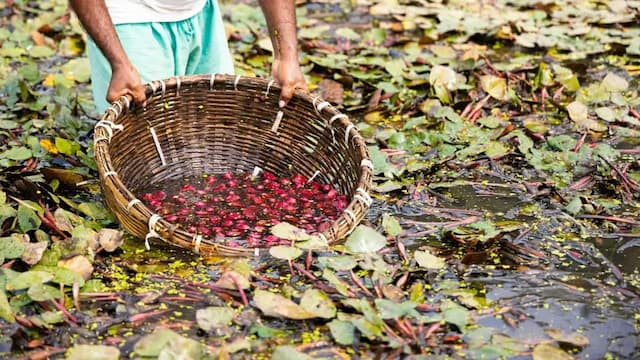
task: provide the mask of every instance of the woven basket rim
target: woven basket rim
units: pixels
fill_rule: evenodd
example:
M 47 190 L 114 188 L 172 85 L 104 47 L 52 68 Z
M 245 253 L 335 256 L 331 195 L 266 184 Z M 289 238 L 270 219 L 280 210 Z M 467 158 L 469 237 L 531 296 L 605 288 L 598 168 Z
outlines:
M 203 235 L 193 234 L 163 219 L 152 211 L 127 188 L 113 167 L 110 157 L 109 144 L 115 133 L 122 130 L 121 120 L 130 110 L 146 111 L 133 103 L 132 98 L 128 95 L 120 98 L 111 104 L 94 127 L 94 143 L 95 157 L 101 186 L 118 190 L 129 201 L 119 203 L 128 213 L 133 210 L 138 215 L 138 219 L 148 224 L 148 232 L 145 238 L 145 246 L 149 248 L 149 238 L 158 238 L 174 246 L 190 249 L 196 253 L 203 253 L 209 255 L 247 256 L 258 256 L 262 253 L 268 252 L 268 248 L 233 247 L 217 243 L 203 242 Z M 361 156 L 360 173 L 358 177 L 357 192 L 349 201 L 348 209 L 353 206 L 361 210 L 359 218 L 350 210 L 343 211 L 333 223 L 337 223 L 339 219 L 347 220 L 350 225 L 346 232 L 338 238 L 334 238 L 326 231 L 316 233 L 330 244 L 336 243 L 353 231 L 372 203 L 370 192 L 373 174 L 373 165 L 369 156 L 366 144 L 346 115 L 337 110 L 330 102 L 301 90 L 296 90 L 292 99 L 297 99 L 311 104 L 319 117 L 324 118 L 328 126 L 335 126 L 334 121 L 345 127 L 345 141 L 350 140 Z M 147 99 L 163 98 L 169 91 L 179 92 L 181 87 L 187 85 L 208 86 L 212 92 L 221 83 L 228 87 L 233 85 L 233 90 L 241 92 L 244 86 L 263 86 L 266 96 L 270 93 L 279 94 L 280 86 L 273 80 L 262 78 L 220 74 L 188 75 L 153 81 L 144 85 Z M 281 111 L 288 111 L 285 106 Z

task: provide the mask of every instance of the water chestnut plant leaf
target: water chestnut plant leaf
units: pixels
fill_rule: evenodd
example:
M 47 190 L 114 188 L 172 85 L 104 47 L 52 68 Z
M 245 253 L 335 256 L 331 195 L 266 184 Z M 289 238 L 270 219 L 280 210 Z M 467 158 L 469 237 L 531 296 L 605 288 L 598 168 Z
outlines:
M 53 279 L 54 275 L 48 272 L 42 271 L 35 271 L 33 270 L 20 273 L 13 277 L 8 277 L 6 285 L 6 289 L 10 291 L 20 290 L 29 288 L 37 284 L 42 284 L 50 281 Z
M 348 237 L 345 243 L 345 249 L 351 253 L 374 253 L 386 246 L 387 242 L 385 237 L 374 229 L 365 225 L 359 225 Z
M 269 248 L 269 254 L 275 258 L 285 260 L 292 260 L 297 258 L 302 255 L 302 250 L 296 247 L 290 246 L 280 245 L 276 245 L 278 246 L 273 246 Z
M 116 360 L 120 359 L 120 350 L 116 347 L 112 346 L 100 345 L 88 345 L 83 344 L 79 345 L 76 345 L 72 347 L 67 351 L 65 360 L 85 360 L 89 359 L 94 360 Z
M 231 308 L 225 307 L 209 307 L 205 308 L 196 310 L 196 320 L 200 328 L 206 332 L 210 332 L 215 329 L 226 326 L 231 322 L 236 312 Z
M 419 266 L 429 269 L 438 270 L 445 266 L 445 260 L 439 257 L 432 254 L 428 251 L 418 250 L 414 252 L 414 257 Z
M 255 291 L 253 300 L 258 308 L 266 316 L 299 320 L 317 317 L 316 315 L 308 311 L 294 302 L 278 294 L 263 290 L 258 290 Z
M 575 358 L 568 354 L 564 351 L 559 348 L 547 343 L 542 343 L 535 346 L 532 353 L 533 360 L 571 360 Z
M 287 345 L 283 345 L 275 348 L 275 349 L 271 356 L 271 360 L 310 360 L 315 359 L 308 355 L 297 350 L 295 347 Z
M 351 322 L 337 319 L 333 319 L 332 321 L 327 324 L 330 330 L 332 336 L 335 341 L 339 344 L 346 345 L 352 345 L 355 339 L 355 326 Z
M 332 319 L 336 314 L 336 307 L 332 300 L 323 292 L 317 289 L 307 289 L 303 294 L 300 302 L 300 306 L 307 311 L 321 318 Z

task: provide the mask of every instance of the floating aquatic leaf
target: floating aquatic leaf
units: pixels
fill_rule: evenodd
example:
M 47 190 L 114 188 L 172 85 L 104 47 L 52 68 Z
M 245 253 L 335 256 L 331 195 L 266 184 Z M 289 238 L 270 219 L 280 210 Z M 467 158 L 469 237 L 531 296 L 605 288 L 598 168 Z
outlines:
M 509 94 L 506 81 L 504 78 L 493 75 L 486 75 L 481 77 L 480 78 L 481 86 L 483 90 L 487 92 L 490 96 L 498 100 L 505 101 L 509 100 Z
M 445 264 L 445 260 L 444 259 L 434 255 L 427 251 L 416 250 L 414 254 L 414 257 L 419 266 L 429 269 L 435 269 L 435 270 L 443 268 Z
M 23 146 L 16 146 L 18 147 L 13 147 L 7 150 L 0 154 L 0 158 L 5 158 L 11 160 L 21 161 L 29 159 L 33 156 L 31 150 Z
M 108 252 L 112 252 L 119 248 L 122 244 L 124 240 L 123 231 L 114 229 L 104 228 L 97 233 L 98 242 L 103 249 Z
M 394 217 L 388 214 L 383 214 L 382 221 L 382 225 L 386 233 L 391 236 L 398 236 L 402 234 L 403 230 L 398 220 Z
M 314 318 L 316 315 L 306 310 L 299 305 L 281 295 L 267 291 L 261 290 L 257 290 L 254 294 L 254 301 L 257 307 L 262 311 L 265 316 L 280 318 L 296 319 L 297 320 Z
M 337 271 L 347 271 L 352 269 L 357 266 L 357 260 L 352 256 L 323 256 L 318 258 L 319 263 L 324 266 L 329 267 Z
M 296 247 L 290 246 L 280 245 L 276 245 L 278 246 L 273 246 L 269 248 L 269 252 L 271 256 L 278 259 L 287 260 L 292 260 L 297 258 L 302 255 L 302 250 Z
M 588 346 L 590 342 L 588 337 L 582 334 L 577 333 L 565 334 L 562 330 L 558 329 L 551 328 L 544 331 L 553 339 L 559 343 L 567 344 L 573 346 L 582 348 Z
M 67 351 L 66 356 L 66 360 L 116 360 L 120 359 L 120 351 L 117 347 L 102 345 L 75 345 Z
M 535 346 L 532 353 L 533 360 L 570 360 L 575 359 L 568 354 L 564 351 L 550 344 L 546 343 L 542 343 Z
M 6 289 L 10 291 L 26 289 L 37 284 L 42 284 L 50 281 L 53 279 L 54 275 L 48 272 L 40 271 L 34 271 L 33 270 L 20 273 L 17 276 L 8 278 L 6 285 Z
M 226 307 L 209 307 L 205 308 L 196 310 L 196 320 L 200 328 L 206 332 L 210 332 L 215 329 L 226 326 L 230 323 L 234 316 L 235 312 L 232 308 Z
M 608 127 L 601 122 L 597 120 L 590 118 L 588 114 L 588 107 L 579 101 L 575 101 L 567 105 L 567 110 L 571 119 L 577 124 L 581 126 L 590 130 L 599 131 L 606 131 Z
M 92 264 L 86 257 L 81 255 L 77 255 L 68 259 L 61 260 L 58 262 L 58 266 L 68 269 L 74 272 L 79 275 L 85 280 L 90 279 L 94 269 Z
M 607 91 L 612 92 L 619 92 L 627 90 L 629 86 L 629 84 L 627 80 L 614 73 L 610 72 L 605 77 L 602 81 L 602 85 Z
M 77 151 L 81 150 L 80 149 L 80 145 L 77 142 L 59 137 L 55 137 L 55 145 L 58 151 L 63 154 L 68 155 L 75 155 Z
M 204 345 L 194 340 L 186 338 L 171 330 L 160 328 L 152 333 L 141 338 L 135 345 L 133 350 L 136 355 L 146 357 L 156 357 L 159 359 L 170 359 L 197 360 L 205 358 L 207 351 Z
M 20 256 L 22 261 L 30 265 L 34 265 L 40 261 L 49 243 L 48 241 L 40 241 L 35 243 L 28 242 L 24 243 L 24 251 Z
M 345 243 L 345 249 L 352 253 L 373 253 L 383 248 L 387 243 L 386 238 L 374 229 L 364 225 L 359 225 L 348 237 Z
M 295 347 L 286 345 L 276 347 L 274 351 L 271 356 L 271 360 L 313 360 L 313 357 L 310 356 L 297 350 Z
M 286 222 L 281 222 L 271 227 L 271 233 L 276 236 L 283 239 L 296 241 L 300 241 L 309 240 L 310 236 L 306 231 Z
M 462 332 L 471 319 L 469 311 L 465 308 L 457 304 L 452 301 L 446 301 L 441 304 L 441 310 L 445 321 L 452 324 L 457 326 Z
M 397 319 L 406 316 L 416 316 L 419 314 L 415 310 L 416 304 L 412 302 L 407 302 L 397 303 L 389 300 L 383 299 L 376 299 L 375 302 L 376 307 L 382 319 Z
M 62 297 L 62 293 L 59 288 L 44 284 L 40 283 L 36 283 L 28 289 L 27 294 L 32 300 L 40 302 L 58 299 Z
M 336 307 L 330 298 L 323 292 L 317 289 L 307 289 L 303 294 L 300 302 L 300 306 L 305 310 L 313 314 L 318 317 L 323 318 L 329 319 L 335 317 L 336 311 Z
M 0 288 L 0 318 L 4 319 L 6 321 L 11 323 L 15 321 L 15 315 L 13 310 L 10 304 L 9 303 L 6 292 L 5 292 L 4 288 Z
M 352 345 L 355 339 L 355 327 L 351 322 L 335 319 L 327 324 L 330 330 L 332 336 L 335 341 L 339 344 L 346 345 Z

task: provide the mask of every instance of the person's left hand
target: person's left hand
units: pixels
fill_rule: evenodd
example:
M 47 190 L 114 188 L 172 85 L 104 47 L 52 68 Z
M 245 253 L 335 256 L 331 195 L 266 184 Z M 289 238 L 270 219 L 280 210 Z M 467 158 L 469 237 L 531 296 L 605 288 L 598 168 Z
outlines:
M 281 94 L 279 104 L 280 107 L 284 107 L 293 96 L 296 89 L 308 89 L 298 61 L 297 60 L 290 60 L 274 59 L 271 72 L 274 79 L 278 82 L 281 87 Z

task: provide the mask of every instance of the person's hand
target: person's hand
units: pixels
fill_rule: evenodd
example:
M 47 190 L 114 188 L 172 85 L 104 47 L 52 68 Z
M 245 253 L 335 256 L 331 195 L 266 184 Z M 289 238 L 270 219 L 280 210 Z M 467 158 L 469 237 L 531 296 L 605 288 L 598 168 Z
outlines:
M 139 104 L 143 104 L 146 99 L 145 91 L 138 73 L 134 66 L 130 64 L 125 64 L 127 65 L 112 66 L 112 75 L 107 94 L 107 101 L 111 103 L 126 95 L 131 95 L 135 103 Z
M 293 96 L 296 89 L 306 89 L 307 86 L 298 61 L 296 60 L 289 60 L 289 61 L 278 59 L 274 59 L 272 66 L 272 77 L 278 82 L 281 87 L 281 94 L 279 104 L 280 107 L 284 107 Z

